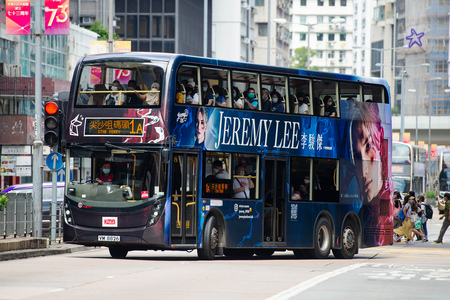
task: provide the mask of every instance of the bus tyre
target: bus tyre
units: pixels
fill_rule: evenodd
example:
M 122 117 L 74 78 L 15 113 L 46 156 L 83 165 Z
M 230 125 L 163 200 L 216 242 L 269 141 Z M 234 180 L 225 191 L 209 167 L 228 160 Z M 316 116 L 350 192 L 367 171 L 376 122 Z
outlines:
M 333 249 L 332 251 L 335 257 L 339 259 L 351 259 L 357 253 L 358 247 L 358 240 L 357 235 L 356 228 L 353 222 L 349 222 L 347 221 L 344 225 L 344 229 L 342 235 L 342 249 Z
M 121 246 L 113 245 L 115 246 L 109 246 L 109 250 L 111 257 L 116 258 L 117 258 L 121 259 L 126 257 L 128 252 L 128 251 L 125 247 Z
M 270 249 L 255 249 L 255 251 L 254 251 L 257 256 L 262 257 L 268 257 L 272 256 L 275 251 Z
M 312 252 L 314 258 L 323 259 L 328 258 L 330 252 L 331 246 L 331 226 L 329 221 L 325 218 L 320 218 L 315 228 L 314 237 L 314 249 L 310 251 Z
M 206 222 L 205 227 L 203 233 L 203 247 L 198 249 L 198 258 L 205 260 L 213 260 L 215 257 L 217 248 L 219 244 L 219 232 L 216 220 L 214 216 L 210 216 Z

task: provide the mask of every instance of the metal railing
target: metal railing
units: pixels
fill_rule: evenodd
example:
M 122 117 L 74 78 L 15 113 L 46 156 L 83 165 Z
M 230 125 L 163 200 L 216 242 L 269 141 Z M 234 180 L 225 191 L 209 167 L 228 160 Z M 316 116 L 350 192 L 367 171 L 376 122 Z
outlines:
M 6 208 L 2 211 L 0 211 L 0 234 L 5 239 L 8 237 L 17 237 L 24 236 L 22 237 L 32 236 L 33 232 L 33 208 L 32 193 L 11 193 L 6 195 L 7 199 L 8 199 Z M 43 237 L 49 237 L 51 229 L 51 209 L 52 203 L 49 203 L 49 206 L 43 208 L 42 225 L 42 229 Z M 60 242 L 62 239 L 63 227 L 62 218 L 63 208 L 61 203 L 58 203 L 56 213 L 56 240 Z

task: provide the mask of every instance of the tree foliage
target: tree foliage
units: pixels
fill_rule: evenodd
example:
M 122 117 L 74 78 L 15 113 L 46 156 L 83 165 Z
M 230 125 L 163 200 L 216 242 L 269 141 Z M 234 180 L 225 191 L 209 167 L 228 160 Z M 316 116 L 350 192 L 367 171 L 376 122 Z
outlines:
M 307 69 L 307 47 L 301 47 L 295 49 L 294 54 L 292 58 L 292 63 L 290 67 L 302 69 Z M 317 53 L 316 51 L 310 50 L 310 59 L 316 55 Z M 310 65 L 310 70 L 318 70 L 318 67 Z
M 98 34 L 99 34 L 99 36 L 97 40 L 102 41 L 107 41 L 109 37 L 109 33 L 107 28 L 104 27 L 102 22 L 100 20 L 96 20 L 94 23 L 89 29 L 90 30 Z M 114 40 L 118 40 L 120 38 L 118 34 L 114 32 L 113 34 L 113 38 Z

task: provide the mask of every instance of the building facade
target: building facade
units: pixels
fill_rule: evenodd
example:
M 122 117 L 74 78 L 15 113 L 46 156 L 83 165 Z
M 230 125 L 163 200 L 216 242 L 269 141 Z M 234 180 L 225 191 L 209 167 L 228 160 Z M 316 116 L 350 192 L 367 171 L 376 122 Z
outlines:
M 292 11 L 292 19 L 291 26 L 292 40 L 290 48 L 292 52 L 297 48 L 302 47 L 310 48 L 312 54 L 313 50 L 316 54 L 310 58 L 310 67 L 318 67 L 318 70 L 323 71 L 347 74 L 352 74 L 353 70 L 352 66 L 353 58 L 352 54 L 353 46 L 353 15 L 354 11 L 353 4 L 353 0 L 300 0 L 293 2 Z

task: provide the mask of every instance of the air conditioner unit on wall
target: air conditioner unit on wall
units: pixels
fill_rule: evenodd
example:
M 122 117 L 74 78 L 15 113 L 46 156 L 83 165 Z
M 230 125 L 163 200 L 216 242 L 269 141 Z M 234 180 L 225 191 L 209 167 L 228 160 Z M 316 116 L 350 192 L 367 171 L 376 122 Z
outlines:
M 20 65 L 9 65 L 9 76 L 12 77 L 21 77 L 22 75 L 22 66 Z

